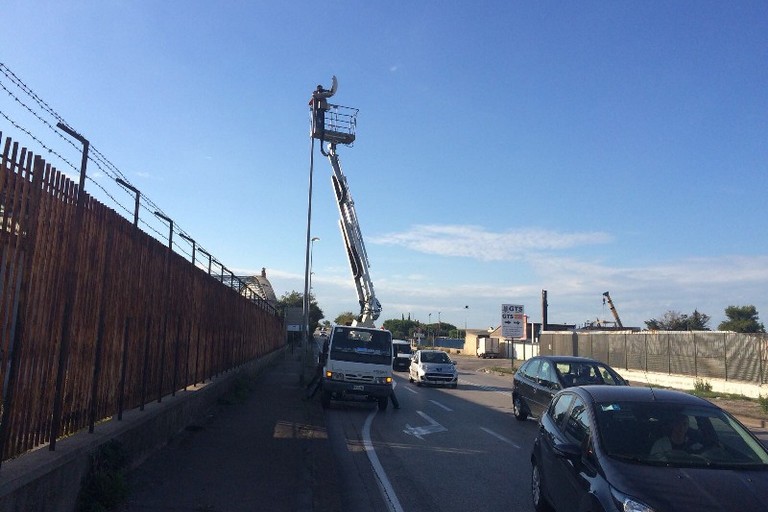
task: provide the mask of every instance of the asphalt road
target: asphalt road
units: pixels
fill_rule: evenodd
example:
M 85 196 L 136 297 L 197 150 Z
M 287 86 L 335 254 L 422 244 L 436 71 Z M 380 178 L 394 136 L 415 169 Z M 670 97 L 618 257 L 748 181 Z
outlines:
M 358 511 L 363 512 L 532 510 L 528 490 L 530 474 L 529 451 L 537 427 L 534 420 L 519 423 L 512 418 L 510 398 L 511 378 L 478 371 L 481 367 L 498 366 L 508 361 L 486 361 L 466 356 L 457 357 L 460 376 L 458 389 L 417 387 L 407 381 L 407 373 L 397 372 L 396 389 L 402 409 L 379 412 L 373 404 L 335 404 L 324 412 L 317 398 L 306 402 L 299 380 L 300 358 L 287 353 L 286 358 L 256 378 L 245 398 L 229 397 L 128 475 L 131 496 L 117 511 L 243 512 L 248 511 Z M 759 436 L 768 446 L 768 431 L 755 429 Z

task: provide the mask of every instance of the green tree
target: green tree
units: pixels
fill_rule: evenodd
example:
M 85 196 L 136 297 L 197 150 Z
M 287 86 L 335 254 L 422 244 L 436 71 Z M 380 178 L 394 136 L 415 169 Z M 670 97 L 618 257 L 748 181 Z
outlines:
M 413 337 L 413 334 L 418 325 L 418 321 L 404 320 L 389 319 L 391 320 L 385 320 L 382 324 L 383 328 L 390 331 L 394 339 L 409 339 Z
M 689 331 L 710 330 L 707 324 L 710 322 L 710 316 L 699 312 L 696 309 L 690 316 L 673 310 L 665 312 L 661 319 L 652 319 L 644 322 L 649 330 L 678 331 Z
M 718 326 L 718 330 L 725 331 L 732 331 L 740 333 L 765 333 L 765 326 L 759 321 L 757 309 L 753 304 L 746 306 L 729 306 L 724 310 L 728 320 L 724 321 Z
M 291 293 L 287 292 L 280 297 L 277 302 L 277 308 L 281 315 L 284 315 L 285 309 L 288 308 L 303 308 L 303 293 L 292 291 Z M 320 320 L 324 318 L 324 314 L 317 304 L 317 303 L 314 297 L 310 292 L 309 313 L 309 329 L 310 335 L 318 327 Z
M 353 312 L 343 312 L 337 316 L 333 323 L 340 325 L 351 325 L 356 316 Z

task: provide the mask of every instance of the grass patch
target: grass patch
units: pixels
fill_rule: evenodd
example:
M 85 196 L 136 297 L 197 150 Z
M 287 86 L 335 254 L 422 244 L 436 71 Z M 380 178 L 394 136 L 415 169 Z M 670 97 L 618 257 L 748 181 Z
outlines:
M 495 366 L 489 368 L 489 371 L 497 373 L 499 373 L 507 375 L 512 375 L 516 372 L 516 368 L 512 367 L 503 367 Z

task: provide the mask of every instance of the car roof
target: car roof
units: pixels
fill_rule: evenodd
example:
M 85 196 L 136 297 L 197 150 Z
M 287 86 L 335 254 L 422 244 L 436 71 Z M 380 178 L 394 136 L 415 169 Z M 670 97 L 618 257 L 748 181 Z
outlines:
M 562 392 L 574 392 L 585 396 L 595 402 L 627 401 L 636 402 L 661 402 L 678 404 L 682 406 L 702 406 L 718 408 L 715 404 L 704 399 L 681 391 L 668 389 L 636 386 L 589 385 L 591 386 L 565 388 Z
M 579 356 L 550 355 L 539 355 L 530 359 L 546 359 L 552 361 L 556 363 L 592 363 L 607 364 L 595 359 Z

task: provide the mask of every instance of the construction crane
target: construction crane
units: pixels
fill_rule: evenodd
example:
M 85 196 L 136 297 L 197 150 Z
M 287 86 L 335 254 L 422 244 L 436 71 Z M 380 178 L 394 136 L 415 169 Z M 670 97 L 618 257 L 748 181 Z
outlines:
M 310 101 L 312 116 L 312 138 L 320 140 L 322 154 L 327 157 L 333 170 L 332 181 L 340 217 L 339 223 L 358 297 L 360 312 L 353 322 L 353 326 L 374 327 L 374 321 L 379 317 L 382 307 L 375 295 L 374 288 L 369 272 L 369 262 L 353 201 L 346 178 L 342 171 L 339 157 L 336 151 L 337 144 L 351 145 L 355 139 L 357 109 L 327 103 L 327 99 L 336 93 L 337 81 L 334 75 L 331 90 L 325 90 L 319 84 Z M 322 146 L 327 142 L 327 150 Z
M 616 326 L 621 329 L 623 326 L 617 311 L 615 307 L 608 291 L 603 293 L 603 302 L 604 306 L 607 301 L 609 307 L 614 317 L 616 322 Z

